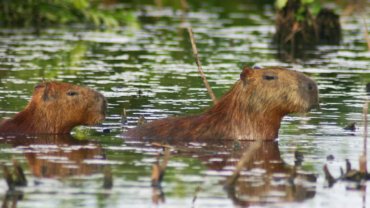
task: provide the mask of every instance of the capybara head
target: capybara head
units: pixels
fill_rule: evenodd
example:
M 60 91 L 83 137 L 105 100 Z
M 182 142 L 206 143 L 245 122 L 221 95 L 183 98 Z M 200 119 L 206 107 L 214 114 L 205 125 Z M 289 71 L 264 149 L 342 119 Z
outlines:
M 318 106 L 318 91 L 316 83 L 311 79 L 302 73 L 295 71 L 277 67 L 269 67 L 261 69 L 254 69 L 247 67 L 245 67 L 240 75 L 240 78 L 248 95 L 250 95 L 245 98 L 249 99 L 247 103 L 250 105 L 250 110 L 260 112 L 262 111 L 267 112 L 279 112 L 283 115 L 290 113 L 302 112 L 306 112 Z
M 38 127 L 34 124 L 29 127 L 26 131 L 32 133 L 69 133 L 72 129 L 74 127 L 78 125 L 91 125 L 99 123 L 105 118 L 106 108 L 107 105 L 104 96 L 96 91 L 89 88 L 60 82 L 50 81 L 46 81 L 36 85 L 31 100 L 24 111 L 26 113 L 18 115 L 25 117 L 33 117 L 34 121 L 31 122 L 36 124 L 45 129 L 37 129 Z M 34 126 L 36 132 L 32 132 L 32 126 Z

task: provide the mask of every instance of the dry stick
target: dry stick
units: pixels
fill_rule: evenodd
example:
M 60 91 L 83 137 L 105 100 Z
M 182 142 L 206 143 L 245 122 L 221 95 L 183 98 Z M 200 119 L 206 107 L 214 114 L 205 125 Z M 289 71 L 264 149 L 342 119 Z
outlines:
M 152 142 L 151 145 L 153 146 L 165 148 L 170 148 L 174 149 L 174 147 L 170 145 L 163 144 L 156 142 Z
M 113 178 L 112 171 L 110 166 L 105 166 L 104 168 L 103 187 L 105 189 L 112 189 L 113 185 Z
M 19 164 L 17 160 L 13 159 L 14 174 L 16 179 L 15 181 L 15 185 L 18 186 L 27 186 L 27 180 L 25 176 L 24 172 L 22 168 Z
M 126 110 L 124 107 L 122 112 L 121 119 L 121 124 L 123 125 L 127 124 L 128 119 L 127 116 Z
M 162 160 L 162 164 L 161 162 L 160 166 L 161 171 L 162 177 L 167 166 L 170 156 L 170 150 L 169 148 L 165 148 L 164 151 L 164 155 Z
M 192 203 L 192 208 L 195 207 L 195 204 L 197 197 L 198 194 L 201 190 L 202 189 L 200 185 L 196 188 L 193 198 Z
M 332 187 L 333 185 L 336 181 L 335 179 L 331 174 L 328 169 L 327 165 L 325 164 L 323 168 L 323 169 L 325 176 L 325 177 L 328 182 L 329 187 Z
M 169 145 L 165 144 L 163 144 L 156 142 L 151 142 L 153 143 L 149 143 L 153 146 L 165 148 L 169 148 L 175 151 L 180 152 L 191 152 L 195 150 L 190 150 L 190 149 L 186 147 L 174 146 Z M 198 154 L 200 151 L 200 153 L 215 154 L 215 151 L 206 150 L 202 149 L 197 150 Z
M 366 19 L 363 15 L 363 20 L 365 31 L 365 39 L 367 43 L 368 49 L 370 52 L 370 40 L 369 33 L 367 25 Z
M 368 130 L 367 128 L 368 124 L 368 120 L 367 116 L 368 112 L 368 101 L 365 101 L 363 109 L 364 127 L 364 133 L 363 150 L 363 154 L 360 156 L 359 161 L 359 168 L 361 173 L 366 174 L 367 172 L 367 136 Z
M 368 126 L 368 120 L 367 116 L 368 112 L 368 104 L 369 104 L 367 100 L 364 105 L 364 126 L 365 124 L 364 129 L 364 148 L 363 150 L 364 156 L 367 156 L 367 142 Z
M 152 166 L 152 174 L 151 178 L 152 182 L 151 183 L 153 190 L 152 196 L 152 200 L 154 204 L 158 204 L 160 202 L 164 202 L 164 195 L 161 187 L 161 183 L 163 179 L 164 174 L 170 157 L 170 148 L 164 148 L 164 155 L 161 163 L 160 164 L 158 160 L 157 163 Z
M 189 10 L 189 6 L 187 1 L 185 0 L 180 0 L 181 6 L 181 7 L 184 11 L 188 11 Z
M 15 185 L 14 182 L 13 176 L 12 175 L 10 171 L 6 165 L 4 164 L 2 164 L 3 174 L 5 179 L 8 186 L 9 191 L 10 190 L 13 190 Z
M 198 70 L 200 74 L 204 84 L 207 89 L 208 92 L 214 104 L 218 103 L 217 102 L 217 100 L 209 84 L 203 71 L 199 57 L 198 52 L 195 41 L 192 29 L 190 28 L 192 27 L 188 27 L 188 31 L 192 46 L 193 53 L 196 63 L 198 67 Z
M 170 156 L 170 148 L 164 148 L 164 153 L 163 158 L 161 163 L 157 163 L 152 166 L 152 177 L 151 175 L 152 185 L 154 187 L 159 187 L 162 181 Z
M 236 166 L 236 167 L 233 173 L 227 180 L 225 184 L 225 187 L 228 188 L 234 185 L 239 176 L 241 171 L 245 166 L 245 165 L 251 158 L 255 153 L 261 146 L 262 145 L 262 141 L 256 141 L 255 143 L 251 144 L 241 158 Z

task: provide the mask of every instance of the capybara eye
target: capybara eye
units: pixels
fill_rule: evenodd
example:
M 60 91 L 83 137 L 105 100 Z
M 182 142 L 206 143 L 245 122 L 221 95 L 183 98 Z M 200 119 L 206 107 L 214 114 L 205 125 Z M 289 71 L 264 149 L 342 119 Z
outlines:
M 67 95 L 70 96 L 74 96 L 78 95 L 78 93 L 74 91 L 71 91 L 67 92 Z
M 272 75 L 265 75 L 264 74 L 263 79 L 268 80 L 273 80 L 277 79 L 277 77 Z

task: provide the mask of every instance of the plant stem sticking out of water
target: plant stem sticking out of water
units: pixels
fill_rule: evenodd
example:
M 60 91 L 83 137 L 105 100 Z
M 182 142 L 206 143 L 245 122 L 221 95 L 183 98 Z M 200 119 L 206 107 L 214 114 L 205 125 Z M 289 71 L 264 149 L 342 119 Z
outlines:
M 111 168 L 110 166 L 106 166 L 104 169 L 103 188 L 106 189 L 112 189 L 113 185 L 113 178 Z
M 124 107 L 122 112 L 121 119 L 121 124 L 123 125 L 127 124 L 128 118 L 127 120 L 127 115 L 126 110 Z
M 187 1 L 188 0 L 180 0 L 182 10 L 184 11 L 188 11 L 189 9 L 189 5 Z
M 170 156 L 170 148 L 166 148 L 165 146 L 164 150 L 163 157 L 161 164 L 158 160 L 153 166 L 152 171 L 152 178 L 151 176 L 152 182 L 152 186 L 155 187 L 160 187 L 160 185 L 163 179 L 165 172 Z
M 365 40 L 367 43 L 368 49 L 370 52 L 370 40 L 369 33 L 367 25 L 367 22 L 365 16 L 362 17 L 363 21 L 364 27 Z
M 195 204 L 197 197 L 198 194 L 202 189 L 200 185 L 196 188 L 193 198 L 192 203 L 192 208 L 196 207 L 195 206 Z
M 24 172 L 22 168 L 19 164 L 17 160 L 13 159 L 14 174 L 16 179 L 15 181 L 15 185 L 18 186 L 27 186 L 27 180 L 25 176 Z
M 162 162 L 160 163 L 158 158 L 157 162 L 152 166 L 152 170 L 151 183 L 153 189 L 152 190 L 152 202 L 155 204 L 163 203 L 165 201 L 165 197 L 161 187 L 161 183 L 163 179 L 165 172 L 170 156 L 170 148 L 168 147 L 163 147 L 164 150 Z
M 325 177 L 328 182 L 328 186 L 331 187 L 333 186 L 336 181 L 336 180 L 331 174 L 328 169 L 327 165 L 324 165 L 323 169 L 325 176 Z
M 4 177 L 7 183 L 9 191 L 10 190 L 14 190 L 15 187 L 20 186 L 27 186 L 27 180 L 25 176 L 24 172 L 22 168 L 19 164 L 14 158 L 13 161 L 13 171 L 9 170 L 9 168 L 4 164 L 2 164 L 3 171 Z
M 199 57 L 198 52 L 196 45 L 195 40 L 192 29 L 191 27 L 188 27 L 188 31 L 192 46 L 193 55 L 195 59 L 197 66 L 198 66 L 198 70 L 200 74 L 204 84 L 207 89 L 208 92 L 214 104 L 218 103 L 217 102 L 217 99 L 214 94 L 214 93 L 211 88 L 207 80 L 203 70 L 201 64 Z
M 368 120 L 367 116 L 368 112 L 368 106 L 369 102 L 367 101 L 365 101 L 363 109 L 364 128 L 364 132 L 363 149 L 363 153 L 360 157 L 359 160 L 359 168 L 361 173 L 366 174 L 367 172 L 367 136 L 368 130 L 367 128 L 368 124 Z

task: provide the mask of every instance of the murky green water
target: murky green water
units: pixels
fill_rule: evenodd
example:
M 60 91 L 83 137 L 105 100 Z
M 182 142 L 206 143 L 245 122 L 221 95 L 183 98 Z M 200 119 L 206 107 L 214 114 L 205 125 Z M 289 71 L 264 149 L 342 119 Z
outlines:
M 358 207 L 369 204 L 370 191 L 347 190 L 350 184 L 342 182 L 329 189 L 326 184 L 322 168 L 326 162 L 335 176 L 339 176 L 339 167 L 344 167 L 344 161 L 347 157 L 357 169 L 362 147 L 362 105 L 367 96 L 365 86 L 370 80 L 370 55 L 364 42 L 361 19 L 355 15 L 342 18 L 344 42 L 339 46 L 321 46 L 315 51 L 308 51 L 292 64 L 287 56 L 282 60 L 275 47 L 271 45 L 274 14 L 271 4 L 238 2 L 232 3 L 198 3 L 187 16 L 174 6 L 158 8 L 152 5 L 135 5 L 137 21 L 129 26 L 109 31 L 89 30 L 81 27 L 45 29 L 39 36 L 34 35 L 31 29 L 0 29 L 0 117 L 8 117 L 19 111 L 26 105 L 35 84 L 45 78 L 90 86 L 102 92 L 109 101 L 107 120 L 100 126 L 89 128 L 83 127 L 71 137 L 51 137 L 11 139 L 1 138 L 0 161 L 10 166 L 14 157 L 25 168 L 29 186 L 19 189 L 21 197 L 17 202 L 18 207 L 151 207 L 158 205 L 165 207 L 226 207 L 254 205 L 285 207 Z M 247 65 L 271 66 L 276 65 L 290 67 L 306 73 L 317 81 L 320 91 L 321 108 L 305 115 L 294 115 L 284 118 L 278 142 L 264 144 L 251 162 L 247 164 L 234 190 L 224 190 L 223 185 L 248 143 L 229 142 L 219 143 L 202 142 L 176 144 L 177 150 L 172 152 L 161 190 L 151 188 L 151 169 L 162 149 L 151 144 L 138 141 L 125 141 L 120 135 L 122 131 L 121 114 L 125 107 L 128 117 L 127 127 L 135 126 L 140 115 L 150 120 L 171 116 L 198 113 L 212 104 L 198 74 L 193 58 L 186 28 L 190 23 L 193 27 L 204 68 L 210 83 L 219 97 L 238 79 L 241 67 Z M 108 168 L 112 171 L 114 187 L 110 190 L 102 189 L 104 172 Z M 6 197 L 7 184 L 3 179 L 0 183 L 0 197 L 11 204 L 15 197 Z M 304 157 L 302 164 L 294 168 L 294 153 L 297 149 Z M 354 132 L 344 131 L 343 127 L 352 122 L 356 122 L 358 129 Z M 326 157 L 331 154 L 336 158 L 328 163 Z M 76 140 L 86 131 L 84 140 Z

